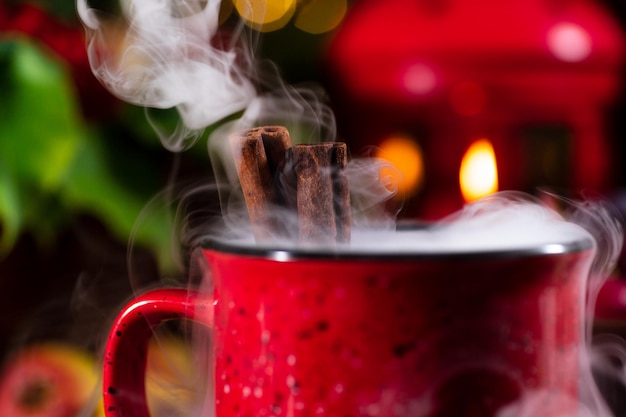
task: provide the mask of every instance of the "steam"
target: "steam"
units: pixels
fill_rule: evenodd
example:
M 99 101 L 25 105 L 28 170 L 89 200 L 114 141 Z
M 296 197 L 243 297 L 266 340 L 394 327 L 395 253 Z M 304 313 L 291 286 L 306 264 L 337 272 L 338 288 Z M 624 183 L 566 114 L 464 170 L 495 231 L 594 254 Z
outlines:
M 244 30 L 241 24 L 229 28 L 228 32 L 218 30 L 221 0 L 121 0 L 122 15 L 113 19 L 88 6 L 87 0 L 77 0 L 77 11 L 86 28 L 88 56 L 93 73 L 109 91 L 126 102 L 146 108 L 146 116 L 166 149 L 178 152 L 186 149 L 200 137 L 205 129 L 234 116 L 240 129 L 262 124 L 283 124 L 295 133 L 298 140 L 307 142 L 335 139 L 335 116 L 325 102 L 325 94 L 315 86 L 297 87 L 285 85 L 272 64 L 256 62 L 253 52 L 254 36 Z M 148 109 L 175 109 L 180 117 L 179 123 L 172 129 L 165 129 Z
M 599 291 L 606 280 L 615 268 L 619 256 L 622 251 L 623 239 L 623 229 L 615 210 L 609 205 L 601 201 L 592 202 L 588 200 L 578 203 L 566 200 L 568 215 L 571 220 L 586 228 L 594 238 L 596 245 L 596 252 L 587 283 L 586 306 L 585 316 L 582 321 L 586 324 L 584 349 L 581 349 L 581 361 L 580 400 L 585 406 L 588 414 L 581 414 L 591 417 L 609 417 L 614 415 L 605 400 L 609 390 L 605 387 L 604 392 L 600 391 L 596 378 L 608 374 L 614 377 L 617 372 L 616 368 L 606 365 L 612 358 L 611 356 L 619 346 L 617 343 L 605 343 L 605 337 L 594 338 L 593 331 L 593 320 L 596 300 Z M 616 379 L 622 387 L 626 387 L 626 373 L 622 373 L 621 377 Z M 626 355 L 626 345 L 622 342 L 622 353 Z
M 121 2 L 124 20 L 120 23 L 100 18 L 96 10 L 89 8 L 86 0 L 77 0 L 77 12 L 86 26 L 88 55 L 93 72 L 106 88 L 123 100 L 139 106 L 161 109 L 176 108 L 182 121 L 172 132 L 157 130 L 165 146 L 172 150 L 181 150 L 189 145 L 188 139 L 195 139 L 204 128 L 246 108 L 258 94 L 247 74 L 250 69 L 249 57 L 240 46 L 237 38 L 214 47 L 219 21 L 220 0 L 194 1 L 144 0 L 130 0 Z
M 542 413 L 562 417 L 575 417 L 567 415 L 558 414 L 558 409 L 578 409 L 576 417 L 613 417 L 614 415 L 606 400 L 615 386 L 626 387 L 626 373 L 624 369 L 626 354 L 626 344 L 623 339 L 615 335 L 594 336 L 593 331 L 593 323 L 595 303 L 599 290 L 613 271 L 622 250 L 623 236 L 622 224 L 615 208 L 604 199 L 592 199 L 572 200 L 550 193 L 550 198 L 561 203 L 562 210 L 559 214 L 553 209 L 543 205 L 539 201 L 519 193 L 501 193 L 484 200 L 474 207 L 469 206 L 459 215 L 462 219 L 465 215 L 483 217 L 486 209 L 510 205 L 509 197 L 513 199 L 515 205 L 520 204 L 525 207 L 529 204 L 534 205 L 537 211 L 531 218 L 518 218 L 520 227 L 529 228 L 525 232 L 545 234 L 545 228 L 552 224 L 558 226 L 554 230 L 563 240 L 573 236 L 574 229 L 567 230 L 567 224 L 581 228 L 593 241 L 595 248 L 593 262 L 584 286 L 587 290 L 586 294 L 581 294 L 585 301 L 581 319 L 584 327 L 580 344 L 579 363 L 579 398 L 573 398 L 559 393 L 539 391 L 525 392 L 519 400 L 500 410 L 497 417 L 529 417 Z M 614 387 L 599 387 L 597 378 L 608 378 L 612 381 Z M 507 210 L 494 210 L 490 222 L 503 215 L 507 215 Z M 554 412 L 550 414 L 549 406 L 554 407 Z M 478 226 L 488 226 L 481 221 Z M 619 365 L 613 364 L 617 358 Z M 503 224 L 499 221 L 493 224 Z M 535 227 L 543 223 L 540 228 Z

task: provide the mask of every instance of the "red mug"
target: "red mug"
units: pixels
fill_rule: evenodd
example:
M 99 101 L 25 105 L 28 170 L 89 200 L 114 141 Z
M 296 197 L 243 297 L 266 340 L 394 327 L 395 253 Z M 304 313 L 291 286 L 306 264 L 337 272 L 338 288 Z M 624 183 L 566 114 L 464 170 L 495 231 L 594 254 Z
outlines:
M 493 416 L 535 396 L 535 415 L 577 415 L 581 346 L 584 336 L 585 287 L 594 253 L 594 240 L 586 236 L 566 243 L 544 244 L 522 249 L 438 253 L 333 251 L 264 248 L 214 241 L 201 250 L 210 268 L 196 292 L 183 289 L 155 289 L 137 297 L 125 307 L 114 322 L 106 347 L 103 381 L 104 404 L 107 417 L 149 417 L 144 386 L 147 345 L 155 325 L 174 317 L 199 321 L 210 328 L 213 340 L 205 355 L 210 359 L 206 375 L 213 375 L 206 409 L 199 414 L 218 417 L 271 416 L 383 416 L 440 417 Z

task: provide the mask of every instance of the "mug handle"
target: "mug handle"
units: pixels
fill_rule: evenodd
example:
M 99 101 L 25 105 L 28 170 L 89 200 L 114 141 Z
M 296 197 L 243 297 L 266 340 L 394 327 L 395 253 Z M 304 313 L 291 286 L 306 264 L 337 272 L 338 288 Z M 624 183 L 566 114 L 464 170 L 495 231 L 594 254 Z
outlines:
M 213 298 L 209 295 L 181 288 L 151 290 L 131 300 L 118 315 L 109 333 L 106 345 L 103 368 L 103 398 L 105 417 L 149 417 L 145 386 L 145 380 L 148 344 L 156 326 L 165 321 L 175 319 L 194 320 L 212 328 L 213 318 Z

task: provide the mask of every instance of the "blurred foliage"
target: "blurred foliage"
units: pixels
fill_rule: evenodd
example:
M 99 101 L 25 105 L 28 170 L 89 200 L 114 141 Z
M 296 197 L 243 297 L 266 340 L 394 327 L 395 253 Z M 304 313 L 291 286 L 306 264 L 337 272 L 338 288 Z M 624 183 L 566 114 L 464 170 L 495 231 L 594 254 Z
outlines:
M 44 244 L 52 242 L 58 229 L 67 222 L 72 214 L 83 212 L 93 214 L 123 241 L 132 235 L 137 243 L 151 247 L 165 259 L 171 240 L 168 211 L 150 214 L 160 218 L 136 228 L 138 217 L 155 188 L 135 189 L 120 176 L 116 176 L 110 166 L 106 148 L 103 144 L 105 131 L 92 128 L 84 121 L 69 72 L 62 60 L 46 51 L 41 45 L 26 37 L 14 37 L 0 42 L 0 154 L 0 217 L 3 232 L 0 236 L 0 250 L 6 254 L 23 231 L 31 231 Z M 154 175 L 145 171 L 146 176 Z

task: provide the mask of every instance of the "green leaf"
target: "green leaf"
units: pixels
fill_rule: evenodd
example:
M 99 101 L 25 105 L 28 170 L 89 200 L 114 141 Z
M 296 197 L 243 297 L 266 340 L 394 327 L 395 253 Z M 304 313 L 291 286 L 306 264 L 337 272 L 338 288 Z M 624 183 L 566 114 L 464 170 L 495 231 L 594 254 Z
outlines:
M 101 135 L 89 130 L 82 118 L 69 72 L 62 61 L 33 40 L 26 38 L 0 40 L 0 226 L 0 253 L 6 253 L 21 233 L 28 230 L 41 240 L 53 239 L 55 234 L 74 213 L 85 212 L 95 215 L 122 241 L 132 241 L 153 249 L 163 266 L 168 264 L 171 240 L 169 223 L 172 207 L 165 207 L 151 212 L 145 208 L 153 189 L 133 189 L 107 162 L 108 151 Z M 151 172 L 140 173 L 150 179 Z
M 58 188 L 66 173 L 68 165 L 74 157 L 83 130 L 72 85 L 67 72 L 60 62 L 47 55 L 34 43 L 26 39 L 18 39 L 4 43 L 0 51 L 0 118 L 2 125 L 0 132 L 0 163 L 20 181 L 27 181 L 45 192 L 51 192 Z
M 0 253 L 5 253 L 10 249 L 21 232 L 28 228 L 37 230 L 40 237 L 55 227 L 52 223 L 59 218 L 52 215 L 48 202 L 62 184 L 69 165 L 73 159 L 82 134 L 82 127 L 70 80 L 66 70 L 55 56 L 47 53 L 34 41 L 22 37 L 0 41 L 0 221 L 2 225 L 2 234 L 0 238 Z

